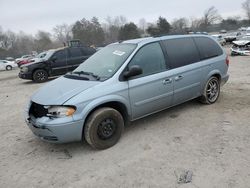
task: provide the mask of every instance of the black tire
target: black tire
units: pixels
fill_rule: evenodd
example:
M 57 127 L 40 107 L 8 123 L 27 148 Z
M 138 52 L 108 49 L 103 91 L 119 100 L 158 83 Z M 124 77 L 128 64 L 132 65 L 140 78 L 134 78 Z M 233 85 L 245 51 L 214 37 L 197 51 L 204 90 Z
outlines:
M 36 70 L 33 74 L 33 80 L 38 83 L 40 83 L 44 82 L 48 80 L 48 75 L 47 71 L 46 71 L 42 69 L 40 69 Z
M 124 121 L 122 115 L 116 110 L 112 108 L 106 107 L 98 109 L 91 114 L 88 118 L 84 128 L 84 135 L 85 139 L 93 148 L 98 149 L 106 149 L 113 146 L 114 145 L 118 142 L 124 129 Z
M 7 65 L 6 68 L 7 72 L 8 71 L 12 70 L 13 67 L 11 65 Z
M 218 99 L 220 94 L 220 82 L 218 78 L 214 76 L 212 76 L 207 82 L 204 89 L 203 93 L 200 99 L 200 103 L 201 102 L 205 104 L 211 104 L 215 103 Z

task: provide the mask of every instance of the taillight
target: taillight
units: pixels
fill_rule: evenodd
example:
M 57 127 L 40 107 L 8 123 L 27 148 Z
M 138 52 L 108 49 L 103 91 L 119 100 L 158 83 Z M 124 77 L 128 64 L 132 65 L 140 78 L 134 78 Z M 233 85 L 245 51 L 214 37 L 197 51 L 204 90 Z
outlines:
M 227 65 L 228 67 L 229 65 L 229 58 L 227 54 L 226 61 L 225 61 Z

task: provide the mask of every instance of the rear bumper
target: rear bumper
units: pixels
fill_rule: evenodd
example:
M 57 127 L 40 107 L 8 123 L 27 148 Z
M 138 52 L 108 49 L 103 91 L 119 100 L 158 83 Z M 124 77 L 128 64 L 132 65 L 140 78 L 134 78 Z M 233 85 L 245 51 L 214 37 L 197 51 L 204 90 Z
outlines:
M 223 86 L 229 79 L 229 75 L 228 74 L 226 75 L 225 76 L 221 78 L 221 86 Z
M 25 73 L 19 72 L 19 76 L 18 74 L 19 78 L 24 79 L 32 80 L 32 74 L 30 73 Z

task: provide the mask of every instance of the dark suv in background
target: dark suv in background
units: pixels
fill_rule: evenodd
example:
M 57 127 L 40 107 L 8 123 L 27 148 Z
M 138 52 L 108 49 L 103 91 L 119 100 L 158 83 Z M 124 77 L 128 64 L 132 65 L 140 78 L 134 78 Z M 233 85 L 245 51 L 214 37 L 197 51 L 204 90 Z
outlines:
M 70 46 L 48 51 L 46 56 L 39 62 L 29 64 L 21 66 L 19 74 L 19 77 L 23 79 L 27 79 L 32 80 L 36 82 L 44 82 L 48 80 L 48 77 L 56 76 L 65 74 L 66 73 L 72 71 L 76 68 L 83 62 L 96 52 L 97 51 L 93 48 L 87 47 L 88 46 L 76 45 L 75 44 Z

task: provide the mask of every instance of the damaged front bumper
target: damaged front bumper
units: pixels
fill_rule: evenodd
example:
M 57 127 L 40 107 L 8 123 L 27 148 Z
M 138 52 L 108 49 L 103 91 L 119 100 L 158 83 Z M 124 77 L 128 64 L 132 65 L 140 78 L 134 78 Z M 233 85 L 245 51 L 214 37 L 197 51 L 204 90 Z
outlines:
M 29 109 L 28 107 L 25 111 L 25 121 L 28 126 L 34 134 L 42 140 L 49 142 L 56 143 L 64 143 L 77 141 L 81 141 L 82 137 L 83 121 L 74 121 L 72 117 L 62 118 L 54 118 L 46 117 L 36 118 L 31 114 L 29 114 Z

